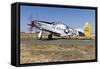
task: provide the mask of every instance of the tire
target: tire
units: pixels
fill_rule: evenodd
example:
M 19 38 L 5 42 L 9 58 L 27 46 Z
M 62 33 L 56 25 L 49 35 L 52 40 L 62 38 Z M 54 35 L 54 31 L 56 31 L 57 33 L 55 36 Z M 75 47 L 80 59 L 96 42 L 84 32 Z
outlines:
M 49 36 L 48 34 L 48 39 L 52 39 L 52 34 L 50 34 Z

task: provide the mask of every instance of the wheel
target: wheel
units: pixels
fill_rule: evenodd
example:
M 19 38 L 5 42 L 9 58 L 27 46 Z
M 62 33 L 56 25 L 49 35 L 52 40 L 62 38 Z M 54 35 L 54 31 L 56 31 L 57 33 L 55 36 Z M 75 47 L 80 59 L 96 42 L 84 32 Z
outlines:
M 50 34 L 49 36 L 48 34 L 48 39 L 52 39 L 52 34 Z

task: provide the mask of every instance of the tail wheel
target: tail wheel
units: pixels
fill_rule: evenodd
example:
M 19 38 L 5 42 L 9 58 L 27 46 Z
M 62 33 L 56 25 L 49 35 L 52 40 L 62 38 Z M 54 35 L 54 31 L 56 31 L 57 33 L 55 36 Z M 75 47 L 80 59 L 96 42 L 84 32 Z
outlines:
M 49 36 L 48 34 L 48 39 L 52 39 L 52 34 L 50 34 Z

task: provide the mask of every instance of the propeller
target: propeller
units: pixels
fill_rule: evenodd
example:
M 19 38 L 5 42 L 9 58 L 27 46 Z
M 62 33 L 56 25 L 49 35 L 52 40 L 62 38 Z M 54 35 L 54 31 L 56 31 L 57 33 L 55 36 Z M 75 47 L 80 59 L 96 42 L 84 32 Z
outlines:
M 34 29 L 36 27 L 35 22 L 37 21 L 31 21 L 31 23 L 30 24 L 26 24 L 30 26 L 29 31 L 32 31 L 34 26 Z
M 27 25 L 29 26 L 28 31 L 31 32 L 33 31 L 33 27 L 35 27 L 35 23 L 34 25 L 35 21 L 33 19 L 33 15 L 31 13 L 28 20 L 28 24 Z
M 29 29 L 28 29 L 31 33 L 33 30 L 36 34 L 39 30 L 40 29 L 37 29 L 35 24 L 37 23 L 37 20 L 33 20 L 33 16 L 32 13 L 29 17 L 29 21 L 28 22 L 30 23 L 26 24 L 29 26 Z

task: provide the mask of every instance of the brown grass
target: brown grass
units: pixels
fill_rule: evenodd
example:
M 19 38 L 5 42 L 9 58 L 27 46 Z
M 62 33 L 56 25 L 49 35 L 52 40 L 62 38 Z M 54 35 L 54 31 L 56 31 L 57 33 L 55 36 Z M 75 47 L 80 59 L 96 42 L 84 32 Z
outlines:
M 65 61 L 70 61 L 85 60 L 90 60 L 95 59 L 95 47 L 93 46 L 77 46 L 73 45 L 69 46 L 55 45 L 43 45 L 39 44 L 35 45 L 30 45 L 22 44 L 21 42 L 20 46 L 20 62 L 21 64 L 28 63 L 35 63 L 50 62 Z M 22 42 L 22 39 L 36 39 L 37 35 L 37 33 L 21 33 L 21 40 Z M 43 33 L 43 38 L 47 38 L 48 33 Z M 53 37 L 58 38 L 58 37 L 53 36 Z
M 83 60 L 88 60 L 95 59 L 95 52 L 94 47 L 90 46 L 64 46 L 58 45 L 60 46 L 52 45 L 46 45 L 48 46 L 42 45 L 28 46 L 27 46 L 23 44 L 21 44 L 21 49 L 20 47 L 21 53 L 20 57 L 21 59 L 21 63 L 20 61 L 21 64 L 26 63 L 36 63 L 49 62 L 64 61 L 68 61 Z

